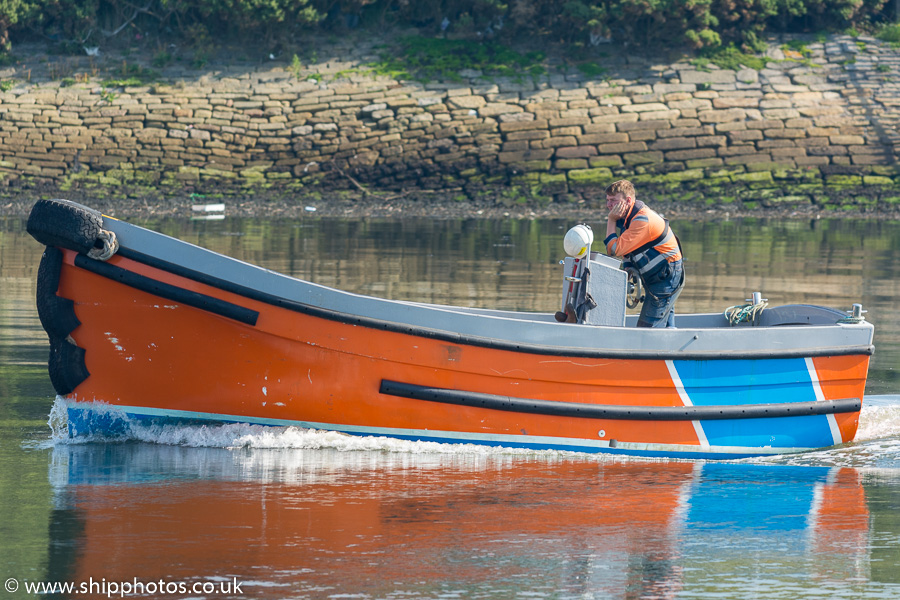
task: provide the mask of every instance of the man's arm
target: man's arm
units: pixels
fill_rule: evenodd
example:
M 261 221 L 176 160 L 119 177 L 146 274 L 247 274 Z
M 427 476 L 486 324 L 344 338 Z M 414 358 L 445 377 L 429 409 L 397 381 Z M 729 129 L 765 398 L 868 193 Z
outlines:
M 640 214 L 633 218 L 629 227 L 623 231 L 621 236 L 615 235 L 615 221 L 608 221 L 606 244 L 608 254 L 613 256 L 622 257 L 633 251 L 648 242 L 653 240 L 657 236 L 652 236 L 649 218 L 647 214 Z M 613 228 L 610 233 L 610 226 Z

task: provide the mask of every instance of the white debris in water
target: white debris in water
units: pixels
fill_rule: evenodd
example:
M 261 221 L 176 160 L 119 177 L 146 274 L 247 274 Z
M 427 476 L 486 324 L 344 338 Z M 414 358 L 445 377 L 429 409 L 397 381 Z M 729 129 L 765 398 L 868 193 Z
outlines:
M 225 211 L 225 203 L 216 203 L 214 204 L 196 205 L 192 205 L 192 212 L 221 212 Z

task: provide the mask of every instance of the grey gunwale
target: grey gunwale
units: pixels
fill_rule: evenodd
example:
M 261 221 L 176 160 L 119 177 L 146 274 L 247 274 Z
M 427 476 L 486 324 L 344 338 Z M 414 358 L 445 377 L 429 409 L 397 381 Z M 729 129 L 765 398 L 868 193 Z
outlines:
M 478 309 L 390 300 L 346 292 L 277 273 L 126 222 L 104 217 L 104 227 L 116 233 L 124 256 L 146 255 L 180 270 L 202 274 L 210 281 L 246 291 L 242 295 L 292 310 L 336 321 L 449 341 L 455 343 L 531 353 L 585 357 L 690 360 L 806 357 L 872 353 L 874 328 L 870 323 L 837 323 L 845 314 L 833 309 L 809 305 L 793 305 L 766 310 L 768 321 L 757 327 L 729 327 L 720 314 L 679 314 L 676 329 L 639 329 L 632 327 L 610 327 L 557 323 L 551 314 Z

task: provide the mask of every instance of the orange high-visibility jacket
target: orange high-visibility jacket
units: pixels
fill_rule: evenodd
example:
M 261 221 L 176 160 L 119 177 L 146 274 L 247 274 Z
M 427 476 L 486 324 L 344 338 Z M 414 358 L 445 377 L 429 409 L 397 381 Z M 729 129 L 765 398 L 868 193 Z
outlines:
M 612 233 L 604 241 L 609 255 L 626 258 L 644 275 L 654 270 L 664 261 L 675 262 L 683 258 L 677 238 L 669 227 L 667 221 L 640 201 L 636 201 L 626 217 L 617 221 L 617 226 L 622 234 Z

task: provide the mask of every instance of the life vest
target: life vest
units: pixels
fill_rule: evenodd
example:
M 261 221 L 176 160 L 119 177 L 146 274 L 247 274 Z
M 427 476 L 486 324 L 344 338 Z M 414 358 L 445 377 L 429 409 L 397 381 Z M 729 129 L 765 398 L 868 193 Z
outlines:
M 626 218 L 617 221 L 617 226 L 621 231 L 626 243 L 634 243 L 645 242 L 622 254 L 619 245 L 622 240 L 617 234 L 612 234 L 605 239 L 609 253 L 619 256 L 624 256 L 631 265 L 637 269 L 642 276 L 650 274 L 662 265 L 664 261 L 675 262 L 682 258 L 682 254 L 679 241 L 670 228 L 669 222 L 637 200 Z M 641 240 L 631 240 L 625 234 L 634 223 L 647 223 L 646 227 L 640 227 Z

